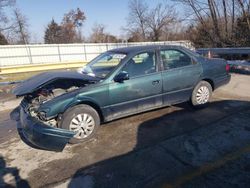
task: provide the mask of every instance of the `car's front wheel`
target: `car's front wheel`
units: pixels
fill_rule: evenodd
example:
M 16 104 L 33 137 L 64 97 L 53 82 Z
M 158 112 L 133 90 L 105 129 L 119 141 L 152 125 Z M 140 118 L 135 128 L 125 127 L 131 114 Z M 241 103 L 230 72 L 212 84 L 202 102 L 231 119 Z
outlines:
M 69 130 L 75 132 L 75 133 L 74 137 L 70 140 L 70 143 L 77 143 L 86 141 L 93 137 L 98 128 L 100 124 L 100 119 L 98 114 L 95 109 L 91 107 L 88 105 L 78 105 L 68 110 L 63 114 L 61 122 L 61 128 Z
M 211 84 L 205 81 L 200 81 L 196 86 L 193 91 L 191 99 L 191 102 L 194 107 L 202 107 L 206 106 L 210 99 L 212 95 L 212 89 Z

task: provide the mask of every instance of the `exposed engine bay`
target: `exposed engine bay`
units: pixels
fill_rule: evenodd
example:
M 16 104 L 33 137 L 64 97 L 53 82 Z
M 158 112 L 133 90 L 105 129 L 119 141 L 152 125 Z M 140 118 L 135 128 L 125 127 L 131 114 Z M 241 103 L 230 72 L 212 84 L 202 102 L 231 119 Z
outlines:
M 46 103 L 60 96 L 65 95 L 79 89 L 87 86 L 91 84 L 95 84 L 101 80 L 98 78 L 94 77 L 74 71 L 57 71 L 55 72 L 45 72 L 34 76 L 22 82 L 15 87 L 11 92 L 18 97 L 24 97 L 24 99 L 21 103 L 21 105 L 27 113 L 28 113 L 34 118 L 50 126 L 56 127 L 60 127 L 60 119 L 63 114 L 55 114 L 48 118 L 46 112 L 42 111 L 43 104 L 46 107 Z
M 71 79 L 73 80 L 63 79 L 59 79 L 57 80 L 52 82 L 46 85 L 30 94 L 25 95 L 24 98 L 27 104 L 26 110 L 30 113 L 31 116 L 48 125 L 54 127 L 58 127 L 58 117 L 51 119 L 46 119 L 44 115 L 41 113 L 39 113 L 39 107 L 43 104 L 57 97 L 67 93 L 78 89 L 83 87 L 87 85 L 83 80 L 77 80 Z

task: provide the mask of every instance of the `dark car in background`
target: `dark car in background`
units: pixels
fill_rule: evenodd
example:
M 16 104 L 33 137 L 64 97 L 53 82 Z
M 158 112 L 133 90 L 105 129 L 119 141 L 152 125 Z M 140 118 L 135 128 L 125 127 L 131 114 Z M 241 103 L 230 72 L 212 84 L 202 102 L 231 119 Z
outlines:
M 98 56 L 79 71 L 49 72 L 40 74 L 29 79 L 19 84 L 12 92 L 18 97 L 24 97 L 18 110 L 20 111 L 18 121 L 19 132 L 25 140 L 39 148 L 57 151 L 61 151 L 68 142 L 75 143 L 85 141 L 94 136 L 100 124 L 130 115 L 158 108 L 188 101 L 195 107 L 202 107 L 208 103 L 213 91 L 217 88 L 229 82 L 230 78 L 228 67 L 225 60 L 219 59 L 207 59 L 186 48 L 175 46 L 137 46 L 110 50 Z

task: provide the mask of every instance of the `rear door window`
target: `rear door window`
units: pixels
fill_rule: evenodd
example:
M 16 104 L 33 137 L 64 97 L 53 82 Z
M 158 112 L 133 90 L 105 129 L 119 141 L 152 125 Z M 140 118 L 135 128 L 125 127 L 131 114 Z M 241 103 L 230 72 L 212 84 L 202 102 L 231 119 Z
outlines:
M 184 67 L 190 65 L 192 65 L 192 60 L 189 56 L 182 52 L 178 50 L 161 50 L 160 53 L 161 58 L 164 66 L 164 70 L 167 70 L 177 68 Z

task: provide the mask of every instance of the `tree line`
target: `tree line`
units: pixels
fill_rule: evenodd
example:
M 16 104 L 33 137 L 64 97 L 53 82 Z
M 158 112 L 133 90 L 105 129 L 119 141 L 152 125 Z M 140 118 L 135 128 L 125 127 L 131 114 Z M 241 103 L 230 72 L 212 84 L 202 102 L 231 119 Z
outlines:
M 153 7 L 149 7 L 146 0 L 130 0 L 128 4 L 128 14 L 126 20 L 127 24 L 122 27 L 122 31 L 126 37 L 122 39 L 107 32 L 104 24 L 95 24 L 92 29 L 91 33 L 89 37 L 84 37 L 82 33 L 83 27 L 87 17 L 82 9 L 78 8 L 65 13 L 62 19 L 59 23 L 52 18 L 45 29 L 44 36 L 44 43 L 50 44 L 91 42 L 95 43 L 104 42 L 121 42 L 125 40 L 129 42 L 157 41 L 178 40 L 189 40 L 193 43 L 195 47 L 237 47 L 250 46 L 250 0 L 164 0 Z M 6 7 L 15 7 L 15 0 L 0 0 L 0 44 L 26 44 L 30 42 L 30 35 L 28 21 L 26 17 L 18 9 L 14 8 L 12 18 L 7 17 L 4 11 Z
M 250 0 L 172 0 L 178 3 L 184 5 L 189 13 L 185 17 L 192 19 L 186 31 L 187 35 L 192 42 L 198 47 L 223 47 L 240 46 L 238 47 L 246 46 L 250 46 Z

